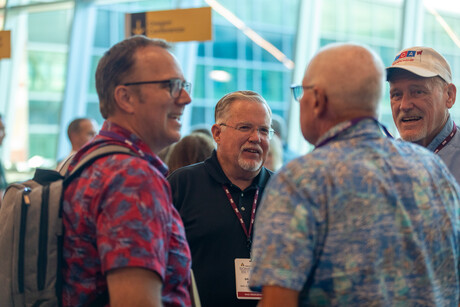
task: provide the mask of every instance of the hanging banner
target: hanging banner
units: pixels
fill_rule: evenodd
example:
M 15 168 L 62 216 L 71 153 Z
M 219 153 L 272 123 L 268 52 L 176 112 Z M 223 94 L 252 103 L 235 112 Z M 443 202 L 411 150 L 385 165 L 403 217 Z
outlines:
M 11 56 L 11 31 L 0 31 L 0 59 L 3 58 L 10 58 Z
M 126 14 L 126 37 L 134 35 L 144 35 L 153 38 L 160 38 L 170 42 L 193 41 L 206 41 L 212 39 L 212 32 L 211 7 L 204 7 L 202 8 L 180 9 L 129 14 Z

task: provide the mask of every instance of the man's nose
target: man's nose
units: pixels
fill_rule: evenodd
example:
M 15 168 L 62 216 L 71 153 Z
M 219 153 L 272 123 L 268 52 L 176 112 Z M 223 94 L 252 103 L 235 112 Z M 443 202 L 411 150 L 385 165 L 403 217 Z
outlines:
M 179 96 L 176 101 L 176 103 L 183 105 L 187 105 L 187 104 L 191 103 L 192 100 L 190 94 L 183 88 L 182 88 Z
M 258 128 L 254 126 L 250 134 L 249 140 L 255 142 L 260 142 L 262 136 Z
M 401 98 L 400 105 L 400 109 L 403 110 L 408 110 L 413 108 L 413 101 L 410 95 L 404 94 Z

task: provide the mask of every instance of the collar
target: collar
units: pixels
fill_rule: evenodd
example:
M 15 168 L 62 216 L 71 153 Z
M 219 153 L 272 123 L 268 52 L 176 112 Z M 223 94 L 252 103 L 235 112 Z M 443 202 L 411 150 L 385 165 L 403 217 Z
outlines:
M 143 141 L 135 134 L 121 126 L 107 120 L 104 122 L 99 134 L 95 136 L 93 140 L 87 144 L 80 150 L 78 152 L 75 160 L 80 160 L 81 156 L 104 144 L 117 144 L 129 148 L 134 152 L 138 152 L 140 157 L 148 161 L 166 177 L 168 173 L 168 168 L 158 156 L 154 154 L 144 141 Z M 114 137 L 101 135 L 102 131 L 108 132 Z
M 449 115 L 448 119 L 445 124 L 443 128 L 427 147 L 427 149 L 433 152 L 435 151 L 435 150 L 440 144 L 443 140 L 445 140 L 452 131 L 453 127 L 453 120 L 451 116 Z
M 227 185 L 236 188 L 240 189 L 232 183 L 225 174 L 221 167 L 219 162 L 217 158 L 217 153 L 214 149 L 211 156 L 203 162 L 206 170 L 214 180 L 221 184 Z M 250 186 L 245 190 L 260 188 L 264 188 L 270 177 L 273 172 L 269 171 L 263 166 L 259 173 L 253 180 Z
M 358 118 L 356 119 L 348 120 L 341 122 L 334 126 L 321 136 L 316 143 L 315 146 L 322 144 L 324 145 L 330 141 L 334 141 L 359 137 L 370 137 L 372 138 L 383 137 L 385 133 L 382 134 L 383 130 L 385 130 L 377 120 L 373 118 L 364 118 L 360 119 Z

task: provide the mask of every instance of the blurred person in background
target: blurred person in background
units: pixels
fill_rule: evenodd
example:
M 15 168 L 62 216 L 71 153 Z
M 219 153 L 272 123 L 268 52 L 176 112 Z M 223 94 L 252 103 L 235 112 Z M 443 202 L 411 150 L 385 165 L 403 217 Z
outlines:
M 184 166 L 191 165 L 196 163 L 201 162 L 210 157 L 212 153 L 215 148 L 213 138 L 203 133 L 199 132 L 194 132 L 184 137 L 178 142 L 173 145 L 167 161 L 168 168 L 170 173 L 174 172 L 175 170 Z
M 276 172 L 283 164 L 283 148 L 282 143 L 280 139 L 277 134 L 274 134 L 270 141 L 270 148 L 266 159 L 264 165 L 266 168 L 274 172 Z
M 300 155 L 290 149 L 287 142 L 287 135 L 288 131 L 286 123 L 284 119 L 284 118 L 277 114 L 273 114 L 272 119 L 272 127 L 281 142 L 283 152 L 282 156 L 283 164 L 299 156 Z
M 81 148 L 87 143 L 96 135 L 98 130 L 96 121 L 92 119 L 88 118 L 77 118 L 72 120 L 68 127 L 67 132 L 68 138 L 70 142 L 72 147 L 71 151 L 67 157 L 61 160 L 58 164 L 57 169 L 60 169 L 63 164 L 66 160 L 70 158 Z

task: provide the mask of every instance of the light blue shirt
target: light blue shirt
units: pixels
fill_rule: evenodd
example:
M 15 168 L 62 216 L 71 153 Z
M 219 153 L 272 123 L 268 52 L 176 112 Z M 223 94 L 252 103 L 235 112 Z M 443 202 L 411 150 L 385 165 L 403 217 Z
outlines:
M 333 138 L 325 145 L 316 149 L 311 153 L 293 160 L 281 169 L 269 182 L 256 217 L 252 255 L 254 263 L 249 285 L 256 290 L 265 285 L 273 285 L 300 291 L 299 306 L 458 306 L 459 292 L 459 256 L 460 252 L 459 215 L 459 186 L 440 159 L 421 146 L 384 137 L 376 123 L 371 120 L 364 120 L 349 128 L 344 129 L 348 123 L 342 123 L 330 130 L 322 139 Z M 312 285 L 307 289 L 307 280 L 316 264 Z
M 439 151 L 438 154 L 442 159 L 447 166 L 450 171 L 454 176 L 460 185 L 460 131 L 457 130 L 456 134 L 454 136 L 446 145 L 446 146 Z M 434 152 L 438 146 L 452 131 L 454 123 L 450 115 L 444 127 L 436 137 L 432 141 L 427 147 L 430 151 Z

